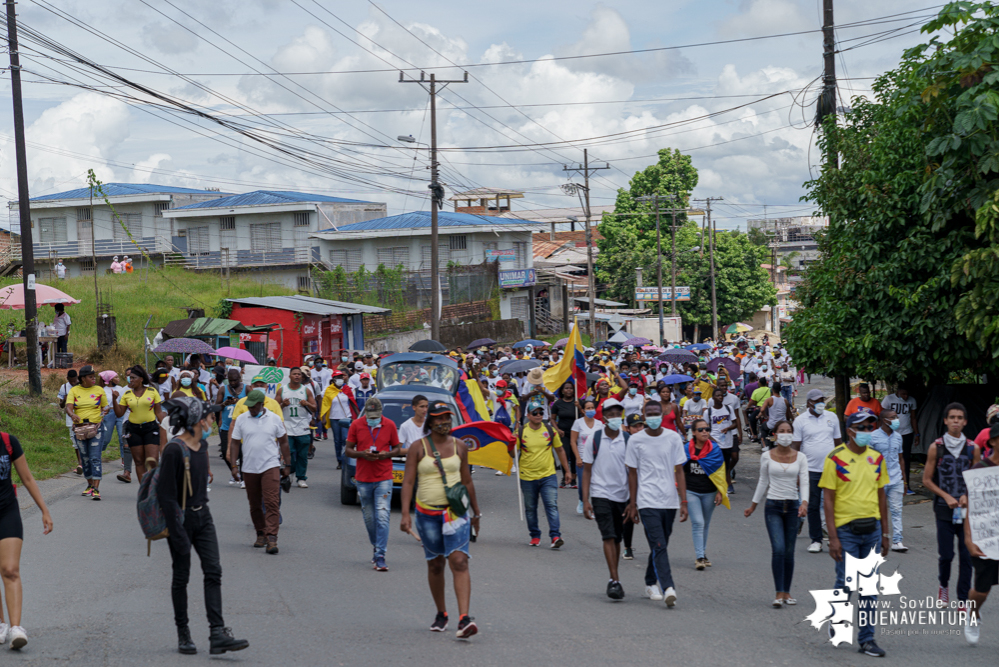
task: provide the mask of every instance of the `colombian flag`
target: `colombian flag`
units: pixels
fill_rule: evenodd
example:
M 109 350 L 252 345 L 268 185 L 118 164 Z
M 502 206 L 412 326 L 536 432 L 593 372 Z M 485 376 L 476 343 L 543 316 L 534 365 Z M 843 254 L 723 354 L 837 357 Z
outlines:
M 465 376 L 458 384 L 456 395 L 463 418 L 467 421 L 482 420 L 487 421 L 491 418 L 478 382 Z
M 571 379 L 576 383 L 577 396 L 582 396 L 580 389 L 586 390 L 585 362 L 583 355 L 583 348 L 578 324 L 574 321 L 571 332 L 565 349 L 565 353 L 558 364 L 544 372 L 543 381 L 548 391 L 555 392 L 567 381 Z
M 726 508 L 731 509 L 727 493 L 727 487 L 725 477 L 725 465 L 722 450 L 717 444 L 709 440 L 699 453 L 696 453 L 693 439 L 686 446 L 689 461 L 697 463 L 709 477 L 722 497 L 722 502 Z
M 470 465 L 478 465 L 500 471 L 507 475 L 511 472 L 513 460 L 514 437 L 509 428 L 501 424 L 488 421 L 481 421 L 465 424 L 454 429 L 451 434 L 463 442 L 468 450 L 468 461 Z

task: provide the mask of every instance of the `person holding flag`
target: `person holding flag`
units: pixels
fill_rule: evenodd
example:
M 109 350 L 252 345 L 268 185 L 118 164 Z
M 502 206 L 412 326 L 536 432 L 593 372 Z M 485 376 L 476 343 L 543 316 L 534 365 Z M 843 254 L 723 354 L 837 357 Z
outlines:
M 320 412 L 320 421 L 333 432 L 337 465 L 337 470 L 341 469 L 344 461 L 344 449 L 350 424 L 357 418 L 359 411 L 351 388 L 347 386 L 344 373 L 338 370 L 333 372 L 332 381 L 325 391 Z
M 730 508 L 726 491 L 727 487 L 725 479 L 725 460 L 720 446 L 710 438 L 711 427 L 705 419 L 698 417 L 692 422 L 691 429 L 693 436 L 687 444 L 687 460 L 683 467 L 687 491 L 688 505 L 695 551 L 695 568 L 700 571 L 712 565 L 706 554 L 706 544 L 708 539 L 709 527 L 714 508 L 721 503 Z

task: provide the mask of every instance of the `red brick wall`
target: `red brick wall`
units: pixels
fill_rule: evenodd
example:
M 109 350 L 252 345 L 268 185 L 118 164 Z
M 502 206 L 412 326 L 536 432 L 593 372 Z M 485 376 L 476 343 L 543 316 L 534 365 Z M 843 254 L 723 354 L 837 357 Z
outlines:
M 421 310 L 403 313 L 383 315 L 364 315 L 364 328 L 366 337 L 393 332 L 417 328 L 430 321 L 430 308 Z M 491 319 L 491 312 L 488 301 L 481 301 L 443 306 L 441 319 L 443 324 L 450 324 L 459 322 L 482 321 Z

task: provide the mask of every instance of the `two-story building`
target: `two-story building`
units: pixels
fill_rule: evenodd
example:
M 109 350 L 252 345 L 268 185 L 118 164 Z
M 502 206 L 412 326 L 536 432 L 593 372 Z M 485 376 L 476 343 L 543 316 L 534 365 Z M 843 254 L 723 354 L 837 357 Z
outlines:
M 109 269 L 113 256 L 132 256 L 136 263 L 144 251 L 153 263 L 159 263 L 174 250 L 172 221 L 162 214 L 169 209 L 223 197 L 222 192 L 147 184 L 107 183 L 102 186 L 103 194 L 93 193 L 89 187 L 35 197 L 30 200 L 33 251 L 37 274 L 44 275 L 60 258 L 66 266 L 69 277 L 93 273 L 95 257 L 98 271 Z M 19 210 L 18 201 L 9 203 L 9 215 L 12 235 L 20 234 Z
M 518 318 L 526 322 L 530 315 L 530 288 L 537 282 L 533 265 L 532 234 L 546 228 L 544 223 L 470 214 L 441 211 L 438 215 L 438 245 L 440 274 L 444 275 L 447 267 L 479 265 L 486 261 L 497 261 L 501 319 Z M 312 234 L 312 238 L 318 241 L 322 264 L 329 270 L 341 265 L 347 273 L 355 273 L 362 265 L 369 271 L 375 271 L 381 263 L 390 269 L 400 266 L 409 273 L 428 277 L 431 269 L 431 214 L 425 210 L 374 219 L 343 226 L 334 231 L 324 231 Z M 441 291 L 446 292 L 449 284 L 442 278 Z
M 201 270 L 263 271 L 268 279 L 303 292 L 311 292 L 310 265 L 319 259 L 318 243 L 311 237 L 314 233 L 328 230 L 333 233 L 347 225 L 386 216 L 386 204 L 300 192 L 260 190 L 196 203 L 166 211 L 164 215 L 173 223 L 175 230 L 174 242 L 188 269 Z

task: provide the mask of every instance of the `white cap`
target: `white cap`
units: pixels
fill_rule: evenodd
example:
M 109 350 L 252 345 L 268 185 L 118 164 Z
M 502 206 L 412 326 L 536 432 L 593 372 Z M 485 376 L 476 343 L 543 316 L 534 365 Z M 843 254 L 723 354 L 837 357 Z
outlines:
M 601 405 L 603 411 L 611 407 L 623 407 L 621 402 L 614 398 L 607 398 Z

